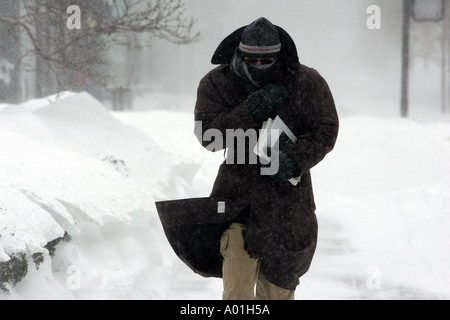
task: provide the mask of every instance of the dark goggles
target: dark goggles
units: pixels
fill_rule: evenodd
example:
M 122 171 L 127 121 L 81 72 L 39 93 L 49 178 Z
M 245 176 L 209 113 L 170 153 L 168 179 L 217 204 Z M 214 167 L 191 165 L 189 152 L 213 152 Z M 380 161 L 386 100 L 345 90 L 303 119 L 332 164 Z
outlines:
M 248 57 L 244 58 L 244 60 L 247 64 L 254 65 L 265 65 L 273 63 L 276 59 L 277 58 L 249 58 Z

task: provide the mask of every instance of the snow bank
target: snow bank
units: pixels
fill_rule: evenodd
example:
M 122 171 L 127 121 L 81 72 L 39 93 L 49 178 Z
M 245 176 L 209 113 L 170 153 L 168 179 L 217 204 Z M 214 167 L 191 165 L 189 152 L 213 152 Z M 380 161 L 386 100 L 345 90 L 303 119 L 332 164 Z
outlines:
M 450 264 L 450 234 L 447 229 L 450 223 L 450 124 L 438 122 L 424 124 L 406 119 L 394 118 L 387 119 L 361 116 L 356 116 L 341 119 L 341 130 L 335 149 L 322 163 L 312 170 L 317 206 L 317 213 L 320 226 L 319 249 L 329 249 L 332 243 L 341 245 L 321 257 L 312 266 L 311 278 L 316 276 L 346 279 L 354 288 L 346 298 L 450 298 L 450 278 L 448 271 Z M 369 289 L 366 282 L 374 271 L 379 277 L 379 286 Z
M 153 220 L 156 213 L 154 201 L 168 197 L 163 191 L 171 170 L 167 155 L 153 140 L 136 129 L 125 125 L 113 117 L 109 111 L 88 94 L 66 94 L 58 98 L 46 99 L 19 105 L 4 106 L 0 111 L 0 206 L 0 262 L 5 262 L 21 253 L 30 256 L 38 252 L 48 256 L 48 250 L 44 247 L 47 243 L 68 233 L 73 237 L 82 233 L 84 239 L 89 238 L 89 232 L 100 232 L 104 226 L 116 223 L 130 225 L 141 216 L 154 223 L 159 222 Z

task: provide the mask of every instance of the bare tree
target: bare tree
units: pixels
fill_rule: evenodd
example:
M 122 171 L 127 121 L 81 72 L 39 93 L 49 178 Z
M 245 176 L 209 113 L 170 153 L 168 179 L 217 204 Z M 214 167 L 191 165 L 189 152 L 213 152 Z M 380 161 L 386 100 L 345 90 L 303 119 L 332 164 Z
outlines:
M 0 12 L 0 23 L 20 29 L 21 39 L 17 39 L 21 43 L 22 60 L 27 61 L 26 57 L 32 57 L 34 61 L 32 67 L 36 72 L 36 92 L 37 96 L 49 93 L 48 87 L 58 90 L 70 88 L 77 84 L 80 75 L 88 78 L 98 86 L 105 87 L 110 79 L 107 70 L 108 62 L 107 53 L 113 43 L 132 49 L 138 49 L 149 45 L 138 40 L 138 34 L 146 33 L 178 44 L 187 44 L 199 39 L 199 33 L 194 33 L 193 29 L 196 21 L 192 18 L 185 18 L 185 6 L 182 0 L 23 0 L 19 0 L 22 9 L 15 15 L 7 15 Z M 76 5 L 80 10 L 80 28 L 67 28 L 67 21 L 70 16 L 67 10 L 70 5 Z

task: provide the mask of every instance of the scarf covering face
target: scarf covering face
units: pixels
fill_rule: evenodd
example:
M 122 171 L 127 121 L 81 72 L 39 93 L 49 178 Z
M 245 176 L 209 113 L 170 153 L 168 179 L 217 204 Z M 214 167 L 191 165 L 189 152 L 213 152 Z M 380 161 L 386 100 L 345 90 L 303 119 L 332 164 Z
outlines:
M 231 69 L 243 79 L 247 79 L 256 86 L 260 86 L 269 81 L 273 75 L 273 67 L 275 61 L 270 64 L 264 65 L 254 65 L 245 63 L 244 58 L 270 58 L 277 57 L 281 51 L 281 42 L 277 28 L 268 20 L 263 17 L 256 20 L 246 27 L 243 32 L 238 46 L 234 53 L 231 63 Z
M 267 82 L 272 78 L 273 73 L 272 68 L 276 61 L 276 58 L 271 64 L 259 65 L 248 65 L 243 58 L 236 49 L 230 65 L 232 71 L 236 73 L 240 78 L 249 80 L 253 84 L 258 87 Z

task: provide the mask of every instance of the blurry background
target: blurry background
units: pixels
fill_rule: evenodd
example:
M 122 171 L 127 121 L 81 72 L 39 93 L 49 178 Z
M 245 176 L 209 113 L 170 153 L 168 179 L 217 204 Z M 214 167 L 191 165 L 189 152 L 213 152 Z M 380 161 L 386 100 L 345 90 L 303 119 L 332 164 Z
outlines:
M 192 31 L 200 33 L 200 37 L 190 44 L 180 45 L 158 38 L 155 34 L 139 33 L 133 41 L 150 44 L 139 52 L 116 44 L 110 46 L 106 55 L 108 64 L 101 69 L 115 77 L 102 84 L 102 89 L 95 88 L 97 97 L 113 105 L 119 88 L 125 88 L 131 93 L 120 107 L 131 109 L 148 109 L 156 106 L 148 102 L 152 94 L 166 94 L 170 97 L 185 97 L 194 101 L 198 82 L 213 67 L 210 63 L 211 56 L 220 42 L 233 31 L 263 16 L 285 29 L 293 38 L 297 45 L 301 62 L 318 70 L 329 83 L 336 100 L 340 114 L 364 114 L 386 116 L 399 116 L 400 110 L 401 59 L 402 35 L 402 1 L 376 0 L 322 0 L 318 1 L 300 0 L 281 0 L 276 2 L 267 0 L 227 1 L 188 0 L 184 4 L 184 17 L 197 19 Z M 418 22 L 411 17 L 410 106 L 410 117 L 424 119 L 432 114 L 442 115 L 442 61 L 448 60 L 449 37 L 443 33 L 445 18 L 439 22 Z M 72 83 L 72 88 L 54 84 L 52 72 L 41 72 L 37 77 L 34 71 L 26 70 L 17 59 L 20 46 L 13 36 L 21 27 L 7 29 L 5 23 L 0 23 L 2 42 L 0 46 L 0 69 L 3 75 L 0 79 L 0 102 L 18 102 L 54 93 L 63 89 L 78 90 Z M 380 7 L 380 29 L 369 29 L 366 22 L 374 14 L 366 11 L 371 4 Z M 1 0 L 0 5 L 1 14 L 13 14 L 21 11 L 19 1 Z M 89 15 L 80 4 L 82 17 Z M 77 81 L 86 81 L 83 76 L 76 75 Z M 70 15 L 62 12 L 63 23 Z M 435 0 L 419 0 L 427 5 Z M 445 90 L 448 97 L 448 79 Z M 175 101 L 171 108 L 178 109 Z M 442 48 L 446 49 L 444 58 Z M 112 1 L 100 1 L 108 4 Z M 84 22 L 81 28 L 87 28 Z
M 143 60 L 150 65 L 141 71 L 153 70 L 158 76 L 150 82 L 162 89 L 187 94 L 194 93 L 199 80 L 212 67 L 209 62 L 213 52 L 222 39 L 236 29 L 263 16 L 285 29 L 293 38 L 297 45 L 301 62 L 318 70 L 329 83 L 341 113 L 358 113 L 395 116 L 399 114 L 401 70 L 402 20 L 402 1 L 365 0 L 361 1 L 344 0 L 298 1 L 286 0 L 276 1 L 230 1 L 224 2 L 195 0 L 188 3 L 193 16 L 198 17 L 198 27 L 202 34 L 202 40 L 187 47 L 175 47 L 168 44 L 155 45 L 149 54 L 145 53 Z M 441 45 L 442 23 L 427 22 L 418 23 L 411 19 L 411 67 L 410 86 L 411 116 L 419 113 L 439 112 L 441 100 Z M 381 10 L 381 29 L 369 30 L 365 24 L 370 15 L 365 12 L 370 5 L 378 5 Z M 162 63 L 154 64 L 155 58 Z
M 212 154 L 201 147 L 193 133 L 193 113 L 198 82 L 213 67 L 210 60 L 219 43 L 233 31 L 263 16 L 285 29 L 296 42 L 301 62 L 318 70 L 328 82 L 335 98 L 340 117 L 340 131 L 335 150 L 312 170 L 320 231 L 318 248 L 313 267 L 304 278 L 296 295 L 296 299 L 446 299 L 450 293 L 450 235 L 450 159 L 449 56 L 450 0 L 446 0 L 446 20 L 419 22 L 410 17 L 409 119 L 401 118 L 402 42 L 403 4 L 417 3 L 425 11 L 445 3 L 440 0 L 226 0 L 0 0 L 0 168 L 0 292 L 0 299 L 73 298 L 220 299 L 222 281 L 198 277 L 177 258 L 166 240 L 153 201 L 204 196 L 209 194 L 223 156 L 222 152 Z M 66 232 L 73 238 L 58 244 L 57 254 L 52 259 L 41 244 L 51 243 Z M 78 5 L 81 11 L 81 29 L 69 29 L 76 13 L 66 10 L 71 5 Z M 78 287 L 72 285 L 71 266 L 79 266 Z M 33 267 L 36 252 L 46 257 L 39 269 Z M 443 92 L 448 101 L 444 111 L 442 103 Z M 23 272 L 23 264 L 29 264 L 28 275 Z M 92 94 L 71 94 L 67 90 Z

